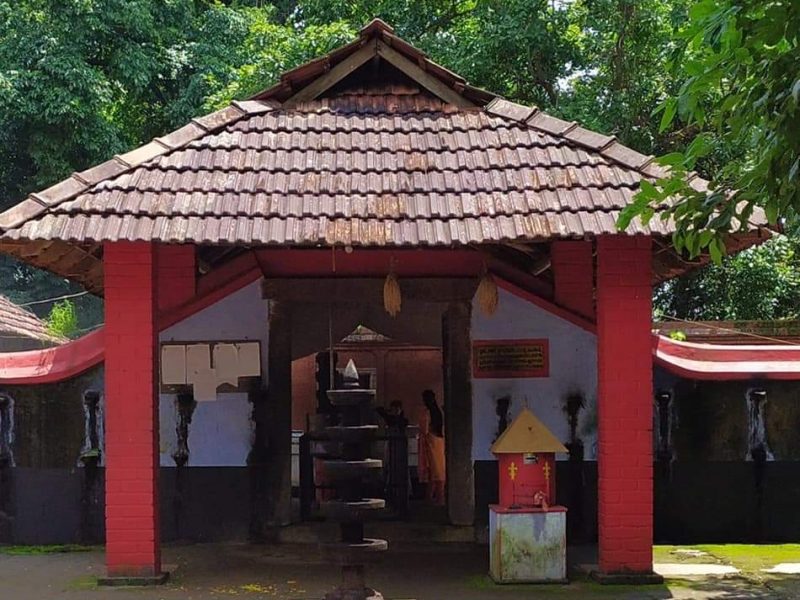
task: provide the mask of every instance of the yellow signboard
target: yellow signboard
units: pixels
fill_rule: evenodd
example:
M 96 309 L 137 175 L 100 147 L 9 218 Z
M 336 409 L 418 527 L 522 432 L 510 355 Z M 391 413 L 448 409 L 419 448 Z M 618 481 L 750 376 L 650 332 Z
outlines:
M 522 378 L 549 377 L 549 347 L 547 339 L 528 339 L 526 340 L 489 340 L 473 342 L 473 376 L 477 378 Z

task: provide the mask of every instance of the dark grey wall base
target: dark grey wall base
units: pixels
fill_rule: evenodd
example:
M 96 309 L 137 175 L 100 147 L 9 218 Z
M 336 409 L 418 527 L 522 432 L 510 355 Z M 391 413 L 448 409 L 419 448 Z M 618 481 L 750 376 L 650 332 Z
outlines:
M 800 519 L 796 518 L 796 508 L 800 503 L 800 461 L 778 461 L 765 463 L 762 472 L 751 462 L 675 462 L 670 465 L 656 463 L 654 473 L 654 540 L 659 543 L 668 543 L 791 542 L 800 538 Z M 597 462 L 572 463 L 558 462 L 556 473 L 558 503 L 568 507 L 568 543 L 574 544 L 597 541 Z M 497 501 L 498 480 L 497 463 L 493 461 L 477 461 L 475 465 L 476 495 L 476 523 L 485 525 L 488 520 L 488 505 Z
M 800 503 L 800 461 L 768 462 L 760 471 L 753 463 L 742 462 L 679 462 L 656 465 L 654 490 L 655 540 L 662 543 L 788 542 L 800 539 L 800 519 L 796 519 L 796 508 Z M 39 469 L 16 467 L 7 470 L 3 478 L 4 506 L 0 507 L 0 543 L 29 544 L 102 543 L 104 539 L 104 471 L 81 468 L 61 469 Z M 247 467 L 189 467 L 184 469 L 162 468 L 160 475 L 161 536 L 164 541 L 227 541 L 248 539 L 256 503 L 251 501 L 251 473 Z M 560 462 L 556 469 L 558 502 L 569 508 L 567 536 L 570 544 L 590 543 L 597 540 L 597 464 L 593 462 L 572 463 Z M 497 501 L 497 462 L 479 460 L 475 465 L 475 525 L 486 527 L 488 520 L 488 505 Z
M 800 461 L 767 462 L 761 473 L 753 462 L 685 463 L 674 462 L 671 466 L 656 465 L 654 498 L 655 508 L 655 539 L 660 542 L 669 543 L 789 542 L 796 541 L 800 536 L 800 521 L 797 517 L 797 508 L 800 504 Z
M 10 469 L 10 499 L 7 511 L 0 520 L 0 543 L 33 545 L 78 543 L 87 544 L 103 543 L 105 536 L 104 469 L 39 469 L 17 467 Z M 164 467 L 160 471 L 160 508 L 161 536 L 163 541 L 226 541 L 247 539 L 251 513 L 249 472 L 247 467 L 194 467 L 182 469 Z
M 251 508 L 250 495 L 250 480 L 248 467 L 190 467 L 181 469 L 163 466 L 160 479 L 160 499 L 161 533 L 163 541 L 189 541 L 196 542 L 248 540 Z

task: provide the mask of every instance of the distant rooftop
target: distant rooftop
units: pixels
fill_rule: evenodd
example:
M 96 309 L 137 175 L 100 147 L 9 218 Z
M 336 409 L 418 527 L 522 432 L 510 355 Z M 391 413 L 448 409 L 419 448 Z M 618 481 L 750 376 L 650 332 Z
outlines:
M 365 343 L 372 342 L 383 343 L 392 341 L 391 338 L 376 332 L 369 328 L 362 325 L 358 325 L 353 332 L 342 339 L 342 343 Z
M 20 350 L 22 345 L 26 345 L 30 348 L 62 344 L 67 340 L 63 338 L 52 334 L 48 331 L 47 324 L 33 313 L 13 303 L 6 297 L 0 295 L 0 347 L 4 350 Z M 35 344 L 25 344 L 26 340 L 39 342 Z
M 686 341 L 697 343 L 705 343 L 739 345 L 800 345 L 800 320 L 741 320 L 739 321 L 702 321 L 686 322 L 674 321 L 653 323 L 653 329 L 662 335 L 669 337 L 672 332 L 682 332 L 686 337 Z

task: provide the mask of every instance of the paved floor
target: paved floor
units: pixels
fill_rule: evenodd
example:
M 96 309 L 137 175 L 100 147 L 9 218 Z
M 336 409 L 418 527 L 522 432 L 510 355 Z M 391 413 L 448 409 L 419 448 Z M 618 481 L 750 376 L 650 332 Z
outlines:
M 765 573 L 786 574 L 800 574 L 800 563 L 779 563 L 773 567 L 766 569 L 761 570 Z
M 319 599 L 338 581 L 337 569 L 323 562 L 315 547 L 298 545 L 258 546 L 239 544 L 168 547 L 164 549 L 164 564 L 177 566 L 170 584 L 156 588 L 119 589 L 97 588 L 94 580 L 102 573 L 103 555 L 102 550 L 40 555 L 0 555 L 0 600 L 55 600 L 70 599 L 93 600 L 168 600 L 180 598 L 189 600 L 260 599 Z M 381 562 L 370 568 L 369 581 L 389 600 L 492 600 L 569 599 L 573 598 L 639 600 L 676 598 L 758 599 L 781 599 L 798 598 L 792 591 L 775 591 L 768 583 L 748 581 L 737 578 L 717 578 L 694 581 L 675 581 L 664 585 L 639 588 L 626 586 L 601 586 L 578 578 L 568 585 L 496 586 L 485 575 L 487 564 L 486 548 L 474 545 L 447 544 L 393 547 Z
M 666 578 L 673 577 L 695 577 L 733 575 L 739 574 L 740 570 L 734 567 L 727 565 L 696 563 L 657 563 L 652 566 L 654 571 Z

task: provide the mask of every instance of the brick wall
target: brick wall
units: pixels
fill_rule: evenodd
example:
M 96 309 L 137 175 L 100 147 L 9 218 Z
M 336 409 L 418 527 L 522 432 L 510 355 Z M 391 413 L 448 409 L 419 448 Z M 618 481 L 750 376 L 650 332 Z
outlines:
M 605 573 L 652 571 L 653 460 L 652 453 L 652 396 L 651 319 L 651 239 L 643 236 L 602 236 L 597 243 L 598 409 L 598 442 L 599 546 L 600 570 Z
M 591 241 L 554 241 L 551 245 L 551 263 L 554 276 L 554 297 L 556 304 L 589 318 L 594 316 L 594 283 L 593 246 Z
M 168 310 L 181 305 L 194 297 L 195 293 L 195 247 L 191 245 L 168 245 L 162 244 L 157 246 L 158 258 L 158 311 Z
M 156 328 L 154 320 L 156 297 L 156 251 L 151 243 L 117 242 L 104 245 L 106 372 L 105 390 L 106 398 L 106 562 L 109 576 L 153 576 L 160 572 L 157 474 L 158 462 L 158 438 L 155 369 Z

